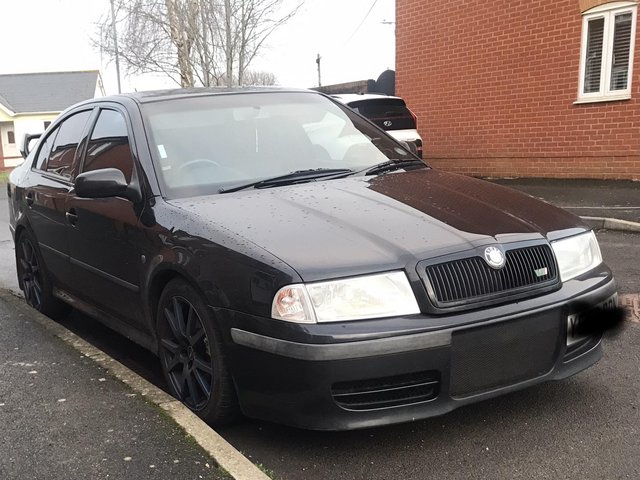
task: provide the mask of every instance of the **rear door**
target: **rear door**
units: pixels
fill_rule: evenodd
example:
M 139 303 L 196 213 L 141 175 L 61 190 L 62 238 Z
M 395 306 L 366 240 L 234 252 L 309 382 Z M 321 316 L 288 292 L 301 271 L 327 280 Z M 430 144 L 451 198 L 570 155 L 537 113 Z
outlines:
M 65 288 L 72 283 L 73 277 L 68 260 L 69 250 L 65 204 L 67 196 L 73 187 L 72 181 L 78 161 L 78 146 L 82 143 L 93 109 L 87 109 L 70 114 L 43 138 L 39 145 L 39 149 L 25 188 L 26 217 L 38 244 L 45 263 L 56 284 Z

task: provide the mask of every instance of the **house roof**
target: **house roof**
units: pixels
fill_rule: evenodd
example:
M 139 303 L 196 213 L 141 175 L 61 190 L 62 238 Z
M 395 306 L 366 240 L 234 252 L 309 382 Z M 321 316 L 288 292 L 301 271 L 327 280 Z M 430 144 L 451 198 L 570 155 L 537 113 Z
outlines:
M 74 104 L 94 97 L 99 76 L 98 70 L 90 71 L 52 72 L 0 75 L 0 104 L 9 110 L 15 113 L 46 112 L 60 112 Z
M 0 95 L 0 107 L 4 107 L 7 109 L 11 111 L 13 111 L 13 107 L 9 104 L 9 102 Z

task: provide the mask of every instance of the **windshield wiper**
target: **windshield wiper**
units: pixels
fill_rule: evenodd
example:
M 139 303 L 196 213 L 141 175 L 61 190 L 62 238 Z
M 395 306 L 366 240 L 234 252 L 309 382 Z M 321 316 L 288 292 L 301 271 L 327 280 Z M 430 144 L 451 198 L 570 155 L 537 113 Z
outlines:
M 266 188 L 281 185 L 291 184 L 299 182 L 310 181 L 318 179 L 328 179 L 334 177 L 338 177 L 342 175 L 353 173 L 353 170 L 344 168 L 340 169 L 322 168 L 298 170 L 286 174 L 253 182 L 219 190 L 219 193 L 229 193 L 250 188 Z
M 427 166 L 424 162 L 416 158 L 406 159 L 408 160 L 398 159 L 392 159 L 378 164 L 365 170 L 365 175 L 371 175 L 384 173 L 395 170 L 404 168 L 408 166 Z

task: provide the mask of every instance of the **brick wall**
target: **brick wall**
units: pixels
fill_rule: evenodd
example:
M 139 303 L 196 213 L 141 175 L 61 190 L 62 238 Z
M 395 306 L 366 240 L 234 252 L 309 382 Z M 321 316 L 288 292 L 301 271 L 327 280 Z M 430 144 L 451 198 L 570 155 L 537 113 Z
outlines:
M 640 64 L 638 60 L 640 27 L 637 32 L 631 100 L 574 105 L 578 92 L 581 28 L 581 2 L 577 0 L 466 0 L 455 2 L 448 0 L 396 0 L 397 41 L 396 70 L 396 90 L 418 117 L 419 129 L 425 143 L 424 155 L 434 166 L 451 171 L 480 176 L 568 177 L 585 178 L 640 178 Z

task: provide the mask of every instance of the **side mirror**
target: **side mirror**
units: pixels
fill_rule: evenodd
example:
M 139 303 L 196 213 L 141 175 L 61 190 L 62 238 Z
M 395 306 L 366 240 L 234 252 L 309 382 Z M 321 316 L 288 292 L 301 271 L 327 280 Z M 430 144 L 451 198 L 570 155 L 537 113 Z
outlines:
M 75 180 L 75 192 L 79 197 L 88 198 L 96 198 L 121 197 L 128 198 L 134 201 L 140 197 L 134 198 L 130 191 L 124 175 L 120 170 L 113 168 L 106 168 L 85 172 L 77 176 Z
M 26 160 L 26 159 L 29 154 L 31 150 L 31 142 L 41 137 L 42 134 L 38 133 L 39 134 L 25 134 L 20 149 L 21 156 Z

